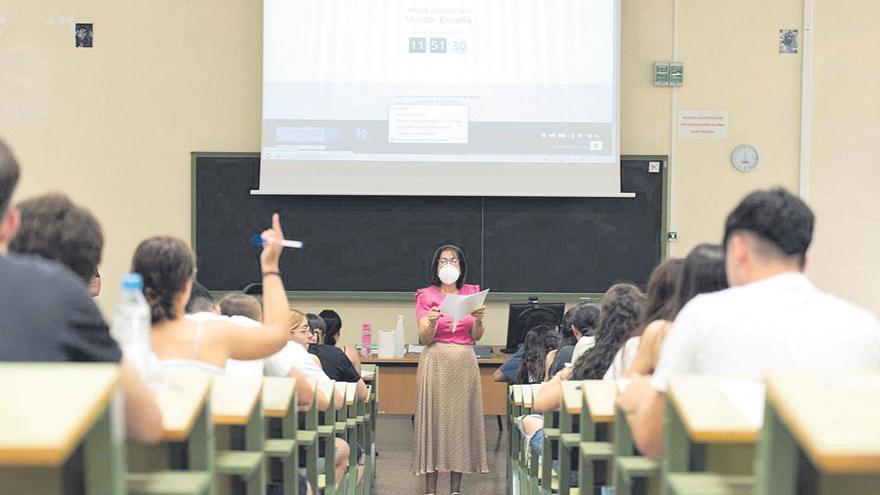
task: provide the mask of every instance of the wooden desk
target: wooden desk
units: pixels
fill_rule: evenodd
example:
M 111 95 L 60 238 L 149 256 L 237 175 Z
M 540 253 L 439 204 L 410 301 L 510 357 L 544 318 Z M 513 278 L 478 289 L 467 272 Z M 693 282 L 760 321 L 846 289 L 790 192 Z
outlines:
M 215 376 L 213 380 L 211 395 L 212 418 L 215 425 L 246 425 L 249 419 L 254 415 L 255 409 L 260 403 L 262 387 L 262 378 L 223 376 Z
M 613 423 L 615 415 L 615 402 L 617 394 L 617 388 L 614 381 L 606 380 L 589 380 L 581 382 L 585 401 L 590 413 L 593 423 Z
M 760 430 L 760 424 L 749 420 L 742 410 L 742 406 L 731 401 L 721 388 L 727 386 L 760 387 L 759 382 L 720 377 L 691 375 L 673 378 L 670 382 L 666 404 L 666 425 L 664 433 L 664 472 L 701 471 L 705 469 L 707 460 L 706 445 L 744 445 L 750 458 Z M 751 471 L 751 458 L 745 462 Z
M 290 378 L 278 377 L 264 377 L 262 398 L 265 417 L 283 418 L 287 416 L 294 397 L 295 389 L 295 380 Z
M 382 414 L 405 414 L 409 415 L 415 413 L 417 388 L 416 375 L 420 354 L 407 353 L 403 358 L 379 358 L 375 356 L 362 358 L 362 362 L 366 364 L 375 364 L 381 367 L 378 380 L 381 391 L 381 398 L 378 412 Z M 508 360 L 510 355 L 500 353 L 501 346 L 491 346 L 493 350 L 492 358 L 478 359 L 483 399 L 483 411 L 485 415 L 506 415 L 507 388 L 505 383 L 498 383 L 494 381 L 493 374 L 502 364 Z
M 162 372 L 155 375 L 156 385 L 152 388 L 162 416 L 162 432 L 159 443 L 155 445 L 146 445 L 134 440 L 128 441 L 128 472 L 126 476 L 128 493 L 154 493 L 161 487 L 174 487 L 188 492 L 211 493 L 213 489 L 214 449 L 213 426 L 211 422 L 209 404 L 211 379 L 207 375 L 184 373 Z
M 4 426 L 0 431 L 0 493 L 66 493 L 60 469 L 80 443 L 84 446 L 83 476 L 87 493 L 124 493 L 123 467 L 124 452 L 120 438 L 113 436 L 122 429 L 121 418 L 114 417 L 111 406 L 120 375 L 115 364 L 70 364 L 0 363 L 0 420 Z
M 230 442 L 232 449 L 215 449 L 215 458 L 216 474 L 240 477 L 245 482 L 247 493 L 258 492 L 265 489 L 265 432 L 262 402 L 263 377 L 214 376 L 212 380 L 211 397 L 212 422 L 217 426 L 224 427 L 219 431 L 229 430 L 231 436 L 233 427 L 244 427 L 244 447 L 241 451 L 238 442 Z
M 880 494 L 880 429 L 877 424 L 880 407 L 880 373 L 848 374 L 800 373 L 773 373 L 767 377 L 767 408 L 759 455 L 758 493 L 793 494 L 800 478 L 806 476 L 807 483 L 818 487 L 816 493 Z M 804 452 L 817 471 L 798 471 L 798 452 Z
M 187 440 L 195 424 L 199 417 L 199 413 L 203 411 L 209 396 L 211 381 L 209 376 L 192 373 L 165 373 L 160 376 L 161 383 L 155 396 L 162 416 L 162 441 L 179 442 Z

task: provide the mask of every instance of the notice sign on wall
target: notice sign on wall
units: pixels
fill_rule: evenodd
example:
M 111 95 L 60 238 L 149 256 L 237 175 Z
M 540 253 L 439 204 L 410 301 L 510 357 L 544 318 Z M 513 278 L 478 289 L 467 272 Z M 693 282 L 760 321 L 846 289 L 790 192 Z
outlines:
M 679 138 L 683 140 L 728 140 L 728 112 L 719 110 L 693 110 L 679 109 L 678 115 Z

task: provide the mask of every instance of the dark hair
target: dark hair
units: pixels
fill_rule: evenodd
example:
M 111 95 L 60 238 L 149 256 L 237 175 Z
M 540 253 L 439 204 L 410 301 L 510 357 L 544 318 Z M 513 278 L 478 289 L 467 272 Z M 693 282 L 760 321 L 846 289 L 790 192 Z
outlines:
M 0 214 L 4 214 L 8 207 L 12 196 L 20 177 L 20 168 L 10 148 L 0 138 Z
M 590 335 L 594 333 L 600 320 L 600 309 L 598 305 L 588 302 L 582 302 L 569 309 L 564 315 L 561 324 L 560 330 L 562 337 L 559 347 L 577 344 L 577 339 L 572 329 L 572 325 L 583 335 Z
M 557 348 L 562 336 L 551 327 L 546 325 L 538 325 L 527 332 L 524 344 L 522 358 L 515 377 L 513 383 L 519 384 L 542 383 L 544 375 L 546 356 L 552 350 Z
M 593 379 L 602 379 L 604 375 L 612 363 L 617 352 L 627 339 L 633 336 L 634 332 L 638 326 L 645 302 L 645 295 L 636 287 L 629 284 L 614 284 L 604 295 L 601 304 L 601 317 L 595 346 L 580 356 L 573 366 L 572 379 L 578 380 Z
M 545 325 L 552 328 L 560 325 L 557 314 L 553 310 L 545 306 L 531 306 L 519 313 L 518 317 L 522 323 L 521 329 L 531 329 L 541 325 Z
M 341 332 L 342 322 L 340 315 L 336 311 L 328 309 L 320 311 L 319 316 L 324 320 L 326 327 L 324 338 L 324 343 L 327 345 L 335 345 Z
M 322 332 L 326 330 L 326 325 L 324 320 L 319 316 L 312 313 L 308 313 L 304 315 L 308 321 L 309 327 L 313 330 L 321 330 Z
M 151 321 L 154 325 L 163 321 L 171 320 L 178 316 L 174 314 L 174 298 L 184 289 L 186 282 L 193 276 L 194 266 L 192 251 L 182 240 L 171 237 L 153 237 L 140 242 L 133 256 L 131 271 L 142 274 L 144 282 L 143 293 L 151 309 Z
M 796 258 L 802 267 L 805 262 L 805 254 L 811 242 L 814 225 L 814 215 L 804 201 L 781 187 L 767 190 L 759 190 L 751 193 L 742 200 L 727 217 L 722 245 L 726 251 L 728 239 L 737 232 L 748 232 L 767 242 L 783 256 Z
M 450 244 L 446 244 L 436 249 L 432 257 L 430 266 L 431 276 L 431 284 L 438 287 L 442 286 L 442 281 L 439 279 L 438 268 L 440 258 L 443 252 L 447 250 L 451 250 L 455 252 L 456 256 L 459 260 L 459 266 L 460 274 L 455 284 L 459 290 L 462 286 L 467 276 L 467 262 L 463 251 L 457 246 Z
M 227 316 L 244 316 L 256 321 L 262 321 L 262 310 L 260 302 L 254 297 L 243 293 L 235 292 L 223 297 L 218 304 L 221 314 Z
M 207 288 L 198 282 L 194 280 L 192 286 L 189 299 L 185 307 L 186 314 L 190 314 L 202 312 L 209 312 L 213 310 L 214 304 L 214 299 Z
M 689 301 L 699 294 L 712 292 L 724 289 L 728 287 L 725 271 L 724 253 L 721 246 L 703 243 L 698 245 L 692 249 L 685 259 L 681 278 L 681 282 L 676 299 L 676 313 L 682 309 Z
M 677 300 L 684 260 L 677 258 L 663 260 L 652 272 L 649 278 L 647 286 L 647 298 L 637 331 L 634 335 L 642 335 L 646 327 L 652 322 L 658 320 L 673 321 L 678 311 Z
M 8 244 L 11 251 L 22 254 L 34 254 L 46 259 L 58 261 L 87 283 L 96 275 L 103 245 L 103 237 L 101 228 L 94 216 L 86 209 L 76 205 L 63 193 L 50 193 L 21 202 L 17 206 L 21 214 L 21 226 L 16 237 Z
M 311 313 L 307 313 L 305 316 L 308 321 L 308 324 L 313 334 L 318 334 L 316 333 L 320 331 L 318 338 L 318 343 L 322 344 L 325 343 L 324 339 L 324 335 L 326 331 L 326 325 L 324 320 L 319 316 L 315 314 Z

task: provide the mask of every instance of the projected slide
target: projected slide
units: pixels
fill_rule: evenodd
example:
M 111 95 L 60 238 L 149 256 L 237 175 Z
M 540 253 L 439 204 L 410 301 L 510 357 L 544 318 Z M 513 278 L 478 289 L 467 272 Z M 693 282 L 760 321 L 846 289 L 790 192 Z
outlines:
M 336 180 L 332 194 L 610 195 L 619 192 L 617 0 L 265 0 L 261 190 L 307 195 L 316 181 Z M 444 193 L 442 188 L 425 185 L 452 172 L 495 183 Z M 534 174 L 562 180 L 579 179 L 575 185 L 558 188 L 558 182 L 544 184 Z

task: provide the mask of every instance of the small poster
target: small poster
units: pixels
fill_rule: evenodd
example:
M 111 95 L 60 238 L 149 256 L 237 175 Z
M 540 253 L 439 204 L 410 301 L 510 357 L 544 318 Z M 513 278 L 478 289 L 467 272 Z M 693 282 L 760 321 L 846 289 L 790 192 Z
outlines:
M 728 112 L 724 110 L 700 110 L 680 109 L 678 115 L 679 139 L 686 140 L 728 140 Z

